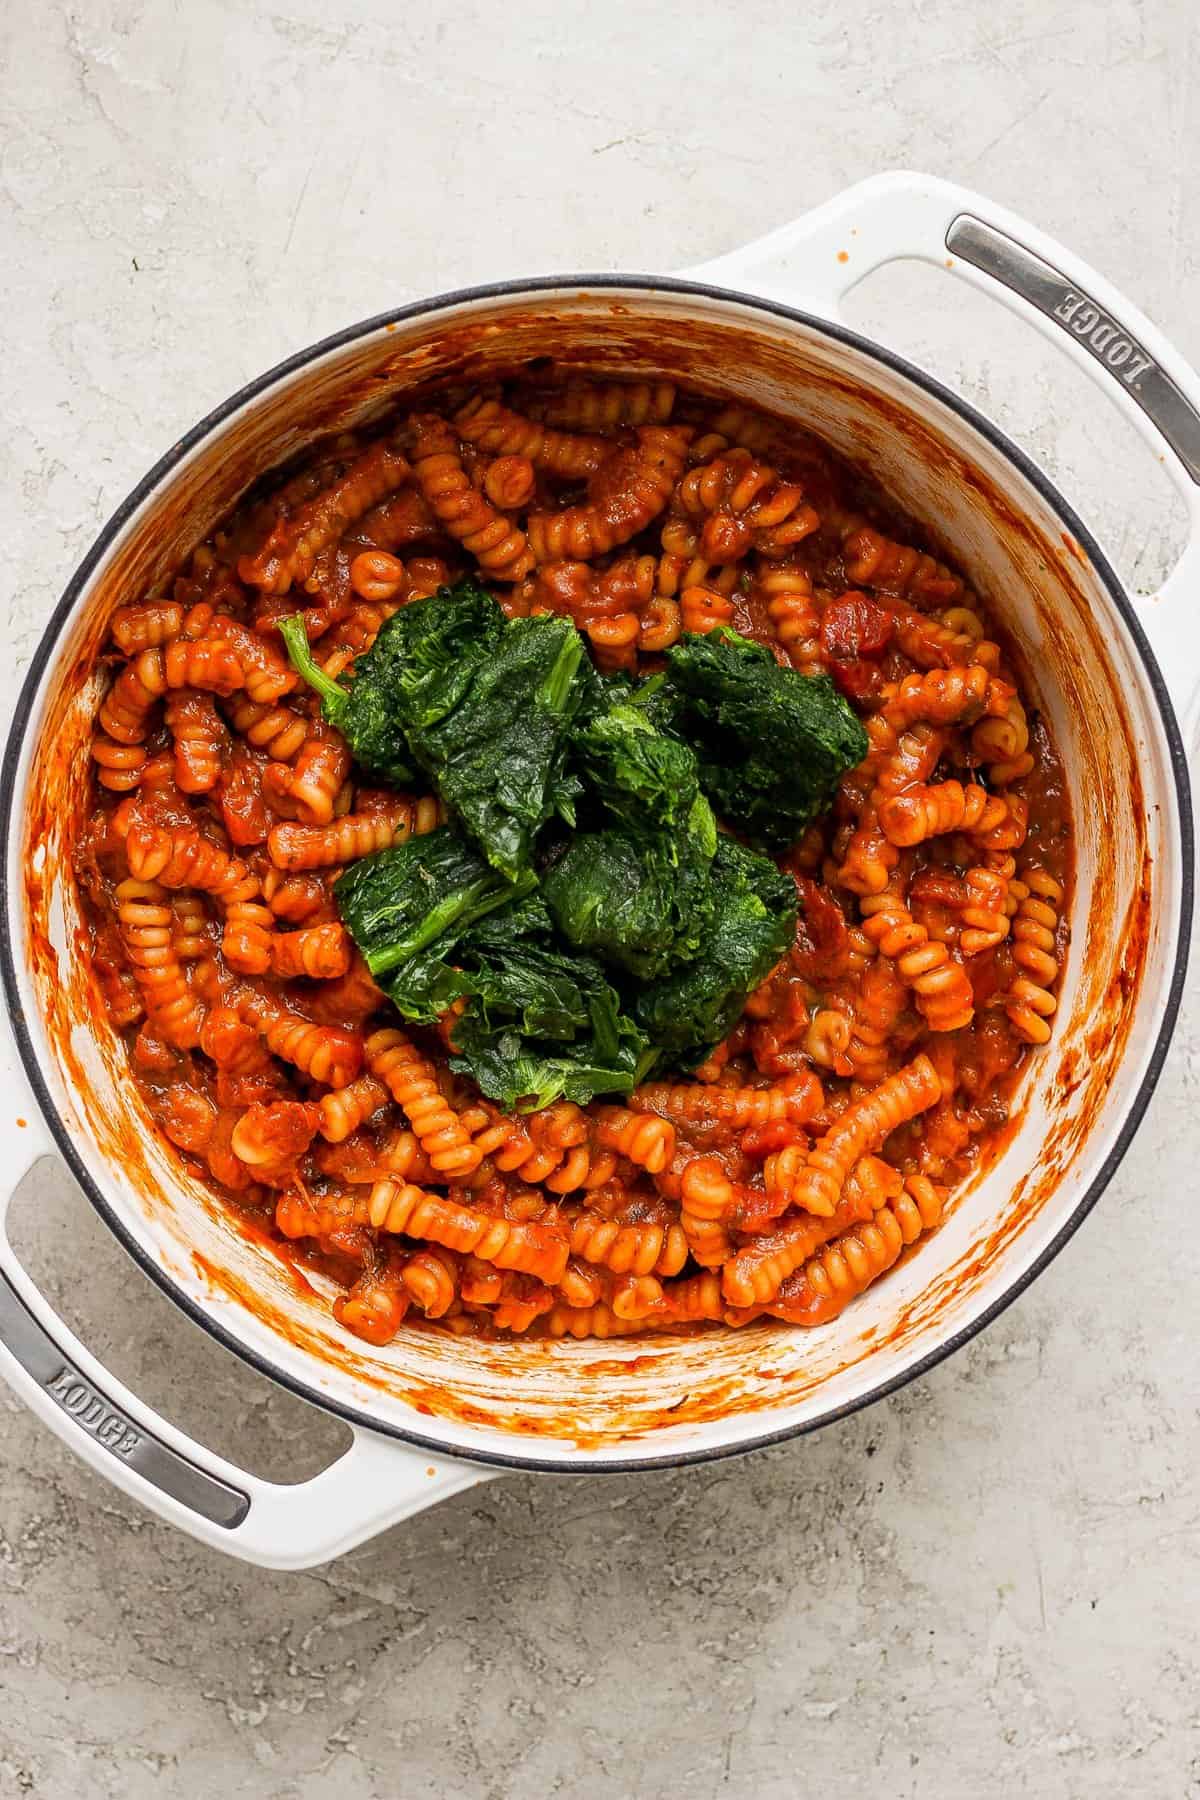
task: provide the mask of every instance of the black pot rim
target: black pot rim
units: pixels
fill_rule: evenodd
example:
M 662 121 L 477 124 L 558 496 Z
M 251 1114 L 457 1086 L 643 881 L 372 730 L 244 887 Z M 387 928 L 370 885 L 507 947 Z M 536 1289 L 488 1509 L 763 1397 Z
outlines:
M 852 348 L 895 372 L 952 410 L 1009 460 L 1051 506 L 1085 552 L 1119 612 L 1145 669 L 1166 736 L 1179 811 L 1182 863 L 1179 931 L 1168 995 L 1145 1072 L 1104 1162 L 1071 1214 L 1038 1257 L 974 1318 L 901 1371 L 813 1418 L 776 1427 L 731 1443 L 607 1459 L 516 1454 L 454 1444 L 373 1416 L 367 1411 L 328 1396 L 249 1347 L 178 1286 L 110 1207 L 73 1142 L 41 1071 L 22 1010 L 8 906 L 0 917 L 0 974 L 14 1034 L 28 1080 L 58 1149 L 98 1214 L 139 1267 L 192 1321 L 232 1353 L 283 1388 L 352 1426 L 437 1454 L 504 1469 L 566 1474 L 626 1473 L 716 1461 L 811 1433 L 896 1392 L 962 1348 L 1019 1297 L 1067 1244 L 1107 1188 L 1139 1125 L 1159 1079 L 1182 1000 L 1194 896 L 1193 825 L 1186 751 L 1165 682 L 1132 602 L 1093 535 L 1048 477 L 1014 441 L 958 394 L 905 358 L 845 326 L 773 300 L 681 278 L 633 274 L 567 274 L 504 281 L 455 290 L 378 314 L 318 341 L 275 365 L 214 408 L 164 454 L 118 506 L 71 577 L 44 631 L 22 685 L 0 769 L 0 867 L 7 867 L 23 738 L 39 684 L 70 614 L 101 558 L 132 515 L 190 452 L 235 412 L 279 381 L 324 356 L 383 328 L 470 303 L 569 290 L 671 293 L 738 305 L 803 326 Z

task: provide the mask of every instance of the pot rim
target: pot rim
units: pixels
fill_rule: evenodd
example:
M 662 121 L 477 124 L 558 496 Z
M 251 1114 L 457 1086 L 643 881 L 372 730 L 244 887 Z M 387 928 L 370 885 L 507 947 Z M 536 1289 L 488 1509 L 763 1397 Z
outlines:
M 1012 463 L 1057 514 L 1086 554 L 1121 617 L 1146 674 L 1166 739 L 1178 808 L 1182 870 L 1179 929 L 1168 992 L 1143 1077 L 1096 1175 L 1049 1244 L 989 1305 L 907 1367 L 814 1417 L 770 1429 L 737 1441 L 598 1461 L 585 1451 L 537 1456 L 478 1448 L 469 1442 L 470 1426 L 454 1425 L 451 1437 L 432 1437 L 331 1397 L 253 1350 L 182 1288 L 111 1208 L 87 1167 L 53 1099 L 25 1020 L 18 982 L 9 907 L 0 908 L 0 970 L 5 1004 L 24 1071 L 59 1152 L 101 1219 L 138 1266 L 199 1328 L 270 1380 L 355 1429 L 496 1468 L 566 1474 L 629 1473 L 716 1461 L 812 1433 L 900 1390 L 962 1348 L 1019 1297 L 1061 1251 L 1097 1203 L 1123 1159 L 1158 1083 L 1183 998 L 1194 897 L 1194 831 L 1186 750 L 1166 684 L 1132 601 L 1093 534 L 1047 475 L 1013 439 L 963 397 L 901 355 L 836 320 L 737 290 L 660 274 L 565 274 L 512 279 L 456 289 L 379 313 L 335 332 L 284 358 L 212 409 L 155 462 L 112 513 L 73 573 L 47 623 L 21 686 L 0 766 L 0 869 L 6 869 L 18 794 L 18 768 L 34 699 L 64 626 L 97 566 L 127 522 L 188 454 L 246 404 L 323 356 L 390 326 L 472 303 L 575 289 L 673 293 L 735 304 L 793 322 L 844 344 L 890 369 L 956 413 Z M 457 1434 L 469 1437 L 460 1451 Z

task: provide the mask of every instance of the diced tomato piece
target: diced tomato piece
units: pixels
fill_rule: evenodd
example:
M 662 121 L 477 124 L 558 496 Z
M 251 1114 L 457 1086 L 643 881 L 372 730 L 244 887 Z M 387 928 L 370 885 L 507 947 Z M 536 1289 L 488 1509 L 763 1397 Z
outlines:
M 821 630 L 822 644 L 826 657 L 832 661 L 850 663 L 861 658 L 879 657 L 890 643 L 894 630 L 894 619 L 891 613 L 866 596 L 851 590 L 831 602 L 824 611 Z
M 953 908 L 965 905 L 967 891 L 962 878 L 952 870 L 934 867 L 930 867 L 920 871 L 914 876 L 909 888 L 908 897 L 909 904 L 930 904 Z
M 225 828 L 233 845 L 240 848 L 264 842 L 273 821 L 268 816 L 262 795 L 262 781 L 264 761 L 240 744 L 235 744 L 224 768 L 217 795 Z
M 835 898 L 822 884 L 805 875 L 794 875 L 800 903 L 800 911 L 791 958 L 793 971 L 810 981 L 819 983 L 837 978 L 845 971 L 848 949 L 848 930 L 845 914 Z
M 883 677 L 881 667 L 877 662 L 861 659 L 847 662 L 831 660 L 827 663 L 828 672 L 839 689 L 849 701 L 862 703 L 875 697 L 883 686 Z

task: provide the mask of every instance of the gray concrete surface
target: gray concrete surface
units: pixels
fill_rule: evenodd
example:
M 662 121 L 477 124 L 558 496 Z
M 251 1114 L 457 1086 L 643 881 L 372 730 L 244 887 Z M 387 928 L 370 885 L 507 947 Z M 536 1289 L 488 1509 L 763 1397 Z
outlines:
M 93 1477 L 0 1393 L 0 1794 L 180 1800 L 211 1794 L 362 1797 L 653 1796 L 1153 1796 L 1200 1795 L 1196 1297 L 1197 1005 L 1193 996 L 1148 1122 L 1099 1211 L 1044 1279 L 966 1352 L 893 1400 L 813 1439 L 705 1470 L 601 1480 L 512 1479 L 452 1501 L 319 1573 L 278 1578 L 239 1567 L 160 1528 Z M 555 267 L 676 267 L 747 239 L 877 168 L 909 164 L 965 179 L 1024 211 L 1091 258 L 1199 359 L 1197 13 L 1190 0 L 813 1 L 809 6 L 478 4 L 79 0 L 0 11 L 0 280 L 5 649 L 28 653 L 66 573 L 118 498 L 178 431 L 245 378 L 316 335 L 394 302 L 457 283 Z M 916 354 L 995 413 L 1056 470 L 1136 586 L 1151 589 L 1169 564 L 1180 523 L 1154 468 L 1077 377 L 1012 322 L 931 271 L 881 276 L 852 301 L 853 318 Z M 333 1452 L 339 1432 L 220 1353 L 136 1277 L 60 1172 L 32 1180 L 18 1204 L 17 1237 L 34 1270 L 115 1368 L 195 1432 L 271 1474 L 303 1473 Z

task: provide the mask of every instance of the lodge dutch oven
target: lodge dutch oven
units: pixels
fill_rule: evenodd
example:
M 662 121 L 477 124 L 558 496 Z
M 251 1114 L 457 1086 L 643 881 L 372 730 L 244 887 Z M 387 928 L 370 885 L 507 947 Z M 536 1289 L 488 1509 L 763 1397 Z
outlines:
M 626 275 L 516 281 L 437 297 L 348 329 L 268 372 L 203 420 L 147 475 L 108 524 L 65 591 L 35 655 L 11 725 L 0 798 L 6 873 L 2 950 L 8 1021 L 3 1048 L 3 1198 L 38 1156 L 64 1156 L 102 1218 L 144 1269 L 189 1315 L 248 1362 L 353 1425 L 353 1447 L 314 1481 L 283 1488 L 254 1478 L 181 1435 L 99 1365 L 28 1279 L 0 1228 L 0 1373 L 54 1430 L 115 1484 L 194 1536 L 265 1566 L 300 1567 L 326 1560 L 435 1499 L 509 1468 L 596 1472 L 701 1461 L 805 1432 L 888 1393 L 966 1341 L 1048 1264 L 1098 1198 L 1130 1142 L 1162 1065 L 1179 1003 L 1191 906 L 1192 842 L 1185 747 L 1195 724 L 1200 642 L 1192 593 L 1200 574 L 1200 382 L 1145 317 L 1062 248 L 972 193 L 921 177 L 895 174 L 868 181 L 771 237 L 678 279 Z M 420 380 L 470 378 L 543 354 L 627 376 L 670 374 L 798 419 L 871 474 L 913 517 L 929 523 L 1011 630 L 1064 758 L 1078 838 L 1073 942 L 1052 1043 L 1028 1065 L 1017 1127 L 932 1240 L 832 1324 L 810 1333 L 778 1326 L 646 1340 L 487 1343 L 410 1330 L 381 1350 L 339 1331 L 327 1305 L 182 1170 L 149 1118 L 74 948 L 80 913 L 71 875 L 72 835 L 86 795 L 96 655 L 115 604 L 161 580 L 258 476 L 327 432 L 367 421 Z M 1007 300 L 1097 378 L 1148 439 L 1185 497 L 1193 534 L 1177 571 L 1155 600 L 1131 601 L 1087 528 L 1036 465 L 974 408 L 887 349 L 837 322 L 841 294 L 871 269 L 897 257 L 921 257 Z

